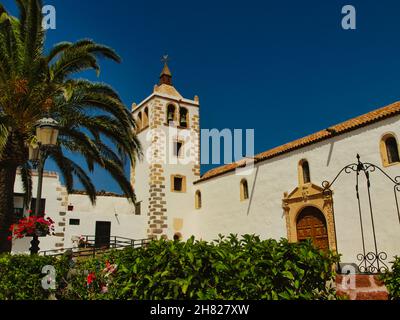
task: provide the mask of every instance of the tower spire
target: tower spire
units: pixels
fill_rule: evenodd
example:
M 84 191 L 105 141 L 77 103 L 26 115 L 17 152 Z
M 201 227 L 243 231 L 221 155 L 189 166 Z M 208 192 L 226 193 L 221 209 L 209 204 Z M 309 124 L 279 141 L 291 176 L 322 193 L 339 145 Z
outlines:
M 168 63 L 169 59 L 168 55 L 164 55 L 161 60 L 164 64 L 163 70 L 162 71 L 160 77 L 159 85 L 165 84 L 168 85 L 172 86 L 172 75 L 170 70 L 168 66 Z

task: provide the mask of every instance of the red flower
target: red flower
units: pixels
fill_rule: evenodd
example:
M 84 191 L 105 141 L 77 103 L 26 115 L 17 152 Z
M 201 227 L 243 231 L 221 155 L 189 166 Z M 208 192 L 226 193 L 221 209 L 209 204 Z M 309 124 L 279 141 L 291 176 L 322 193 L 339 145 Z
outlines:
M 9 229 L 12 233 L 12 237 L 8 240 L 12 240 L 13 237 L 19 239 L 23 238 L 25 236 L 31 236 L 38 231 L 46 235 L 51 234 L 54 230 L 54 221 L 49 218 L 44 219 L 43 217 L 32 216 L 25 218 L 21 219 L 17 224 L 12 225 Z
M 90 286 L 96 278 L 95 273 L 91 272 L 93 273 L 90 273 L 87 277 L 87 285 Z

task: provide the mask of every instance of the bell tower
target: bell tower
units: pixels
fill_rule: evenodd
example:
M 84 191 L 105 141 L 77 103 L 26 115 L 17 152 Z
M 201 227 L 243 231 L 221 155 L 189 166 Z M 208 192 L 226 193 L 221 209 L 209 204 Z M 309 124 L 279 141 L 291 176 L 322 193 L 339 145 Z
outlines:
M 147 235 L 171 239 L 175 237 L 187 237 L 191 236 L 185 226 L 185 221 L 191 213 L 194 206 L 195 193 L 192 183 L 200 178 L 200 134 L 199 99 L 196 95 L 193 100 L 184 98 L 173 85 L 172 74 L 168 65 L 168 57 L 164 56 L 163 61 L 164 65 L 160 76 L 158 85 L 154 85 L 153 93 L 139 104 L 132 104 L 132 114 L 137 124 L 136 133 L 138 138 L 142 145 L 144 158 L 132 166 L 131 175 L 131 181 L 137 197 L 137 203 L 136 214 L 146 215 L 148 218 Z

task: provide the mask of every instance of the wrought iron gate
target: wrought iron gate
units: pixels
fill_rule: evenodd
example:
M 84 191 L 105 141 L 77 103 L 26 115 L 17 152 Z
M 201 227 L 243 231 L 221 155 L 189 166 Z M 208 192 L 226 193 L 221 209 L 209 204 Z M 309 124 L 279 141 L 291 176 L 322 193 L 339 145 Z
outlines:
M 362 243 L 362 253 L 357 254 L 357 259 L 359 262 L 358 268 L 360 273 L 380 273 L 388 270 L 388 266 L 385 262 L 387 259 L 387 253 L 379 250 L 375 226 L 375 220 L 371 195 L 371 183 L 370 174 L 376 172 L 382 174 L 387 179 L 393 183 L 393 189 L 394 197 L 399 223 L 400 225 L 400 215 L 398 194 L 400 191 L 400 175 L 393 178 L 391 177 L 378 166 L 370 163 L 363 163 L 360 159 L 360 155 L 357 154 L 357 162 L 346 166 L 339 172 L 332 182 L 324 181 L 322 184 L 325 194 L 332 196 L 332 187 L 342 174 L 356 174 L 356 184 L 355 186 L 361 235 Z M 371 221 L 374 247 L 374 251 L 368 251 L 366 247 L 365 236 L 365 219 L 363 219 L 361 202 L 360 181 L 363 175 L 365 177 L 367 192 L 367 198 L 369 206 L 369 216 Z

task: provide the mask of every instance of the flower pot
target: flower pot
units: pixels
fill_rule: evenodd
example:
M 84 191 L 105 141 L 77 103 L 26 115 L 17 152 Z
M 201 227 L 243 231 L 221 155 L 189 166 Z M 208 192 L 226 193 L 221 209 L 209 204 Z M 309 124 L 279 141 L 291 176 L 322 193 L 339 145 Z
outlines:
M 42 231 L 38 230 L 34 232 L 36 233 L 34 234 L 27 234 L 26 237 L 30 237 L 32 238 L 35 234 L 38 237 L 45 237 L 49 234 L 45 231 Z

